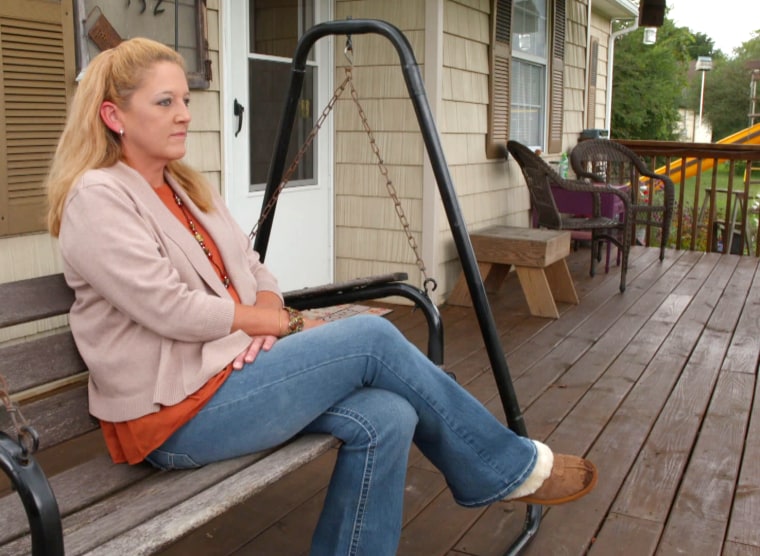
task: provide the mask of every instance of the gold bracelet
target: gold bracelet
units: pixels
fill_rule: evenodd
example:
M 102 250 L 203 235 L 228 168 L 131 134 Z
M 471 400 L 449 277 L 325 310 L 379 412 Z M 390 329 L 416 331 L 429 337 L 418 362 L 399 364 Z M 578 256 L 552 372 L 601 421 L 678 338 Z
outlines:
M 302 331 L 304 326 L 304 319 L 302 313 L 299 311 L 290 307 L 283 307 L 288 312 L 289 318 L 286 335 L 290 335 Z

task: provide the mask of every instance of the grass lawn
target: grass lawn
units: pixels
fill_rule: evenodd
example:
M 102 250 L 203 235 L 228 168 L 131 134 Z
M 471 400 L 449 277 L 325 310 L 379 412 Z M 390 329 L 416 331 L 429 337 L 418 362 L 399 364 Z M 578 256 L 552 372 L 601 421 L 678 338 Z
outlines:
M 706 189 L 711 187 L 713 182 L 713 175 L 715 171 L 715 182 L 718 190 L 728 190 L 730 164 L 726 162 L 719 164 L 716 168 L 703 171 L 701 175 L 698 207 L 698 211 L 702 209 L 707 194 Z M 697 178 L 695 176 L 685 180 L 683 187 L 683 212 L 684 246 L 688 245 L 689 239 L 687 230 L 691 229 L 692 211 L 695 204 L 695 191 Z M 716 221 L 730 220 L 730 215 L 726 216 L 727 193 L 718 191 L 715 198 L 716 202 Z M 744 191 L 744 165 L 736 164 L 732 187 L 732 191 Z M 750 184 L 749 203 L 747 207 L 750 211 L 760 203 L 760 183 Z M 749 214 L 747 224 L 751 247 L 756 233 L 758 222 L 758 214 Z M 697 241 L 697 249 L 705 249 L 706 233 L 707 214 L 705 212 Z M 676 203 L 679 203 L 681 182 L 675 183 L 676 191 Z M 672 228 L 671 239 L 671 245 L 676 240 Z M 741 222 L 741 213 L 737 212 L 737 222 Z M 734 196 L 731 207 L 738 197 Z M 759 179 L 756 174 L 755 179 Z
M 694 204 L 696 180 L 696 176 L 686 179 L 684 187 L 684 204 L 691 208 Z M 727 189 L 729 180 L 729 164 L 726 162 L 718 165 L 717 170 L 716 183 L 718 189 Z M 701 207 L 707 194 L 705 190 L 712 186 L 713 174 L 713 169 L 702 172 L 701 179 L 701 185 L 702 191 L 700 191 L 699 203 Z M 727 197 L 726 193 L 717 192 L 716 197 L 716 213 L 719 219 L 725 218 L 725 210 Z M 744 187 L 744 170 L 737 165 L 733 181 L 733 191 L 743 191 Z M 760 183 L 750 184 L 750 198 L 749 209 L 758 201 L 758 195 L 760 195 Z M 678 202 L 680 183 L 676 183 L 676 199 Z

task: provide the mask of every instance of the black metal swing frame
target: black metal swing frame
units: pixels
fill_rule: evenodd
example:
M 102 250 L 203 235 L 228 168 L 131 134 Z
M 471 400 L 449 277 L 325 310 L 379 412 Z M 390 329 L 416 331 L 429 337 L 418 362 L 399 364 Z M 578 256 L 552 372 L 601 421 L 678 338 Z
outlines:
M 527 437 L 527 431 L 478 267 L 424 88 L 422 77 L 410 44 L 401 31 L 392 24 L 379 20 L 358 19 L 321 23 L 306 31 L 297 44 L 292 63 L 290 86 L 286 97 L 269 171 L 262 207 L 267 207 L 271 201 L 273 205 L 260 224 L 253 248 L 265 259 L 276 207 L 275 195 L 283 176 L 290 138 L 303 85 L 308 53 L 317 40 L 330 35 L 378 34 L 389 40 L 397 51 L 406 85 L 421 131 L 472 301 L 509 427 L 517 434 Z M 356 288 L 338 286 L 324 291 L 327 295 L 299 296 L 297 292 L 286 297 L 289 303 L 305 308 L 361 299 L 374 299 L 391 295 L 401 295 L 413 300 L 425 313 L 430 330 L 428 355 L 437 364 L 443 363 L 442 327 L 437 309 L 423 291 L 398 281 L 400 275 L 378 284 L 369 279 Z M 507 550 L 506 554 L 518 554 L 538 532 L 542 511 L 541 506 L 528 505 L 523 529 Z

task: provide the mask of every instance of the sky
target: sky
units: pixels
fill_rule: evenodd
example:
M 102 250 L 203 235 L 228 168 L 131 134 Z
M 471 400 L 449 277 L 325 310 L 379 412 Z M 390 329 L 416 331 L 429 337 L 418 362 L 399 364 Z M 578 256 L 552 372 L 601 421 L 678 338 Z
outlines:
M 690 28 L 692 32 L 701 32 L 713 39 L 716 49 L 722 50 L 726 55 L 732 55 L 734 49 L 752 37 L 752 32 L 760 28 L 760 0 L 667 0 L 668 16 L 676 25 Z

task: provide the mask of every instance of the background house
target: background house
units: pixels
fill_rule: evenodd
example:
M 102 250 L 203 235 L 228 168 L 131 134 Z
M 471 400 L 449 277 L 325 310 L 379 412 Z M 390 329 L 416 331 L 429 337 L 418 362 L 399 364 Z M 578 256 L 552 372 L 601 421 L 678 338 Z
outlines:
M 604 127 L 606 105 L 607 57 L 612 19 L 635 19 L 639 8 L 628 0 L 203 0 L 113 2 L 105 0 L 20 0 L 0 3 L 0 280 L 8 281 L 59 270 L 55 243 L 44 230 L 42 181 L 65 116 L 66 103 L 76 88 L 75 77 L 109 39 L 143 35 L 178 44 L 193 73 L 192 121 L 187 157 L 224 195 L 246 232 L 258 217 L 268 161 L 293 47 L 302 30 L 320 21 L 349 18 L 382 18 L 401 28 L 414 48 L 468 228 L 475 229 L 496 223 L 528 226 L 529 197 L 516 164 L 505 162 L 498 147 L 511 137 L 541 149 L 550 160 L 572 147 L 583 129 Z M 267 257 L 287 289 L 399 270 L 407 271 L 413 284 L 421 284 L 417 267 L 351 97 L 345 93 L 317 136 L 315 151 L 309 153 L 281 197 Z M 430 275 L 438 279 L 437 302 L 443 302 L 460 269 L 394 49 L 383 38 L 366 35 L 352 37 L 354 84 Z M 344 55 L 345 36 L 319 42 L 312 54 L 293 144 L 299 144 L 322 111 L 350 62 Z

